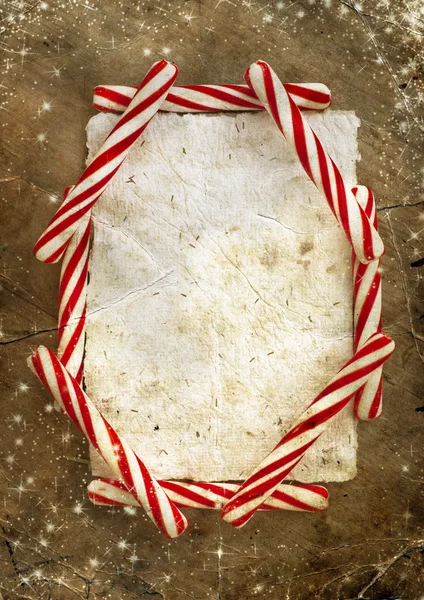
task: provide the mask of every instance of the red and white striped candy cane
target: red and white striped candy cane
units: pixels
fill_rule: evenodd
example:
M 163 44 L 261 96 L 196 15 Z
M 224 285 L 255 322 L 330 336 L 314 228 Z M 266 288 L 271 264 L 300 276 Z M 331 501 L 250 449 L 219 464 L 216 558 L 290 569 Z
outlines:
M 240 486 L 237 484 L 224 482 L 212 483 L 173 481 L 165 481 L 159 480 L 159 484 L 165 489 L 168 496 L 177 506 L 186 508 L 221 509 L 224 503 L 235 495 Z M 281 484 L 258 510 L 283 510 L 317 512 L 325 510 L 328 505 L 328 491 L 324 486 L 292 483 L 294 484 Z M 93 481 L 88 485 L 88 492 L 89 498 L 93 504 L 115 506 L 139 506 L 122 481 L 101 478 Z
M 394 342 L 385 335 L 377 333 L 366 342 L 342 368 L 312 403 L 277 445 L 240 487 L 239 491 L 225 505 L 222 511 L 222 518 L 236 527 L 241 527 L 250 519 L 262 503 L 268 498 L 324 431 L 331 419 L 347 405 L 354 395 L 366 382 L 371 374 L 387 360 L 394 350 Z
M 84 218 L 73 235 L 65 251 L 62 262 L 59 291 L 58 338 L 58 357 L 69 372 L 80 384 L 82 379 L 84 348 L 85 339 L 84 334 L 85 329 L 88 258 L 90 242 L 91 218 L 88 213 Z M 65 189 L 64 198 L 65 200 L 72 188 L 72 187 Z
M 34 252 L 37 258 L 47 263 L 57 262 L 62 256 L 71 237 L 86 214 L 92 207 L 106 188 L 133 146 L 137 141 L 151 119 L 158 110 L 177 75 L 177 67 L 173 64 L 163 60 L 154 64 L 145 77 L 123 115 L 108 136 L 97 154 L 87 167 L 77 183 L 50 222 L 48 226 L 35 245 Z
M 382 330 L 382 279 L 380 269 L 380 259 L 367 264 L 361 263 L 353 252 L 352 259 L 354 294 L 354 351 L 362 346 L 371 335 Z M 362 421 L 377 418 L 382 413 L 382 366 L 370 376 L 365 386 L 356 393 L 354 401 L 354 408 L 355 416 Z M 372 191 L 365 186 L 358 186 L 351 190 L 376 229 L 378 229 L 378 222 L 375 201 Z
M 255 92 L 246 85 L 240 84 L 223 84 L 221 85 L 209 85 L 175 86 L 168 94 L 160 109 L 161 112 L 205 112 L 265 110 L 263 106 L 256 96 Z M 331 94 L 327 86 L 319 83 L 295 84 L 289 83 L 283 85 L 299 108 L 310 110 L 323 110 L 328 107 L 331 101 Z M 96 87 L 94 91 L 93 105 L 98 111 L 120 113 L 124 111 L 132 99 L 137 89 L 132 86 L 121 86 L 101 85 Z
M 245 74 L 245 80 L 256 94 L 274 120 L 287 141 L 295 151 L 306 173 L 319 190 L 323 193 L 333 213 L 344 230 L 347 238 L 353 247 L 356 255 L 361 262 L 371 262 L 384 253 L 384 245 L 378 233 L 344 181 L 338 168 L 326 151 L 312 129 L 304 119 L 298 108 L 271 67 L 265 61 L 257 61 L 248 68 Z
M 118 435 L 81 388 L 76 379 L 71 376 L 53 352 L 41 345 L 29 359 L 29 365 L 39 378 L 45 387 L 50 391 L 62 410 L 68 415 L 99 453 L 116 477 L 123 480 L 138 504 L 144 508 L 146 512 L 162 533 L 171 539 L 178 536 L 189 526 L 186 518 L 169 498 L 164 490 L 150 473 L 144 464 L 132 450 L 126 441 Z

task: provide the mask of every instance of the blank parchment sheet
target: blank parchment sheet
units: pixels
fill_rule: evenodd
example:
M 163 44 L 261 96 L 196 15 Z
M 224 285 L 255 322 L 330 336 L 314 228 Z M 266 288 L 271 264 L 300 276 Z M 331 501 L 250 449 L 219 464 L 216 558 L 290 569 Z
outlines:
M 243 480 L 263 458 L 352 354 L 352 281 L 350 245 L 327 204 L 305 173 L 268 114 L 243 112 L 230 114 L 157 114 L 93 210 L 94 238 L 90 257 L 84 379 L 87 392 L 120 435 L 124 436 L 157 478 L 212 481 Z M 334 421 L 289 477 L 302 481 L 343 481 L 356 476 L 356 433 L 351 404 Z M 337 164 L 348 184 L 356 184 L 358 118 L 351 112 L 328 111 L 304 114 Z M 89 161 L 119 117 L 101 113 L 90 120 L 87 128 Z M 95 452 L 91 452 L 93 474 L 107 475 L 107 468 Z

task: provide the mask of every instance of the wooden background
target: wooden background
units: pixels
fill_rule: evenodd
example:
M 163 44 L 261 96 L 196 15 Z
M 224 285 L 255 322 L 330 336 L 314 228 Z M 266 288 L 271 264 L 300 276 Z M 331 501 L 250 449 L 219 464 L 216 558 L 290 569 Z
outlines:
M 259 597 L 270 599 L 419 599 L 423 593 L 423 469 L 422 456 L 424 317 L 422 276 L 424 272 L 424 210 L 422 153 L 424 73 L 424 12 L 421 0 L 335 1 L 266 2 L 227 0 L 174 2 L 26 1 L 6 0 L 1 5 L 1 175 L 1 385 L 1 501 L 0 594 L 5 599 L 130 599 L 137 598 L 247 600 Z M 92 114 L 92 89 L 97 83 L 137 84 L 153 61 L 164 56 L 180 65 L 179 84 L 241 82 L 245 68 L 256 59 L 266 59 L 285 81 L 323 81 L 333 90 L 333 108 L 355 110 L 361 120 L 359 182 L 373 187 L 379 207 L 380 227 L 387 249 L 383 262 L 384 288 L 384 329 L 397 343 L 397 351 L 385 368 L 384 413 L 376 422 L 359 424 L 359 470 L 353 482 L 329 485 L 331 504 L 326 514 L 259 514 L 242 530 L 234 530 L 211 511 L 190 511 L 191 529 L 180 539 L 167 543 L 141 512 L 91 508 L 84 488 L 91 479 L 87 463 L 88 447 L 75 428 L 52 410 L 51 400 L 27 369 L 26 358 L 39 343 L 55 348 L 59 266 L 43 265 L 32 257 L 32 246 L 58 206 L 64 187 L 75 182 L 85 166 L 85 125 Z

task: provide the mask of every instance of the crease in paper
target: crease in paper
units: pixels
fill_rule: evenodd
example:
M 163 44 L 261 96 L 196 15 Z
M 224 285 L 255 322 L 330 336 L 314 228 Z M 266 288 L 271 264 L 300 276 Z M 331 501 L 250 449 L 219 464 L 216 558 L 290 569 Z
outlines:
M 342 231 L 321 195 L 307 177 L 267 113 L 229 113 L 216 115 L 160 114 L 152 120 L 138 145 L 134 148 L 93 211 L 94 237 L 89 270 L 87 334 L 84 378 L 87 392 L 114 427 L 132 446 L 158 479 L 243 480 L 277 442 L 352 353 L 352 293 L 350 249 Z M 299 481 L 344 481 L 356 474 L 356 427 L 350 406 L 342 412 L 291 474 Z M 328 111 L 305 115 L 351 185 L 355 184 L 358 118 L 351 112 Z M 119 117 L 101 113 L 90 120 L 87 129 L 90 160 Z M 93 474 L 108 475 L 104 462 L 92 451 Z

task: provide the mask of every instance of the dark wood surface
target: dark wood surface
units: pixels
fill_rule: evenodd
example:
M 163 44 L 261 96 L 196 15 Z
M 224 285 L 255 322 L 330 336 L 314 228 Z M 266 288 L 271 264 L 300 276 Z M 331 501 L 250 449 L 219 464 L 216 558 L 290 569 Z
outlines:
M 7 0 L 1 4 L 2 95 L 1 192 L 1 426 L 1 513 L 0 588 L 3 599 L 129 599 L 138 598 L 247 600 L 260 597 L 276 600 L 353 598 L 418 600 L 423 594 L 423 468 L 424 370 L 423 239 L 424 221 L 422 121 L 424 17 L 421 0 L 364 1 L 356 7 L 348 1 L 248 2 L 221 0 L 198 2 L 25 1 Z M 361 121 L 358 181 L 372 187 L 378 201 L 381 233 L 388 249 L 383 260 L 384 292 L 384 331 L 394 338 L 398 349 L 385 368 L 383 416 L 376 421 L 359 423 L 358 476 L 351 482 L 329 485 L 331 503 L 325 514 L 259 514 L 241 530 L 234 530 L 211 511 L 190 511 L 191 528 L 178 540 L 166 542 L 140 510 L 134 515 L 90 506 L 85 489 L 90 479 L 87 446 L 78 431 L 51 408 L 51 400 L 26 367 L 26 358 L 38 344 L 56 347 L 56 320 L 59 267 L 41 264 L 32 255 L 32 246 L 58 205 L 64 187 L 75 182 L 85 165 L 85 125 L 92 114 L 92 89 L 98 83 L 137 84 L 153 61 L 165 55 L 180 66 L 180 84 L 197 83 L 241 82 L 245 68 L 256 59 L 266 59 L 285 81 L 324 81 L 333 91 L 333 108 L 355 110 Z

